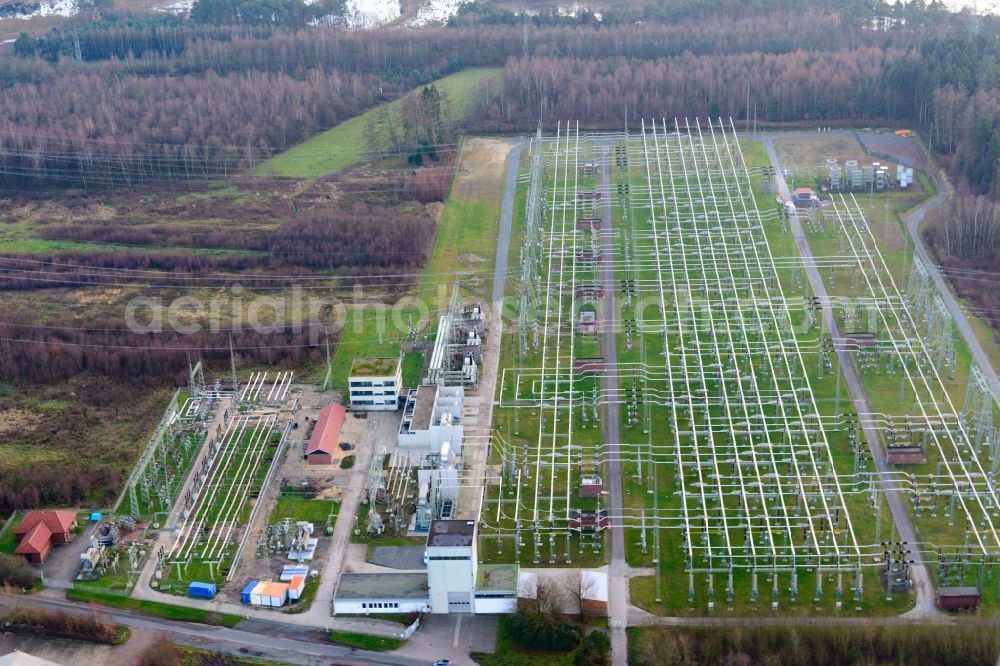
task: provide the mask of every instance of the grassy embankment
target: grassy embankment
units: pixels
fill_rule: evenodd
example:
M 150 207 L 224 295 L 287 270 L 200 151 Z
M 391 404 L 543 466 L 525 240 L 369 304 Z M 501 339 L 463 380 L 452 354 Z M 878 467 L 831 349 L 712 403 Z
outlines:
M 216 613 L 199 609 L 131 598 L 123 596 L 76 587 L 67 589 L 66 598 L 72 601 L 88 602 L 120 609 L 134 611 L 167 619 L 180 621 L 201 623 L 229 627 L 234 627 L 243 619 L 239 616 L 227 614 Z
M 359 633 L 333 630 L 329 632 L 329 637 L 330 641 L 338 644 L 365 650 L 384 651 L 396 650 L 405 644 L 405 640 Z

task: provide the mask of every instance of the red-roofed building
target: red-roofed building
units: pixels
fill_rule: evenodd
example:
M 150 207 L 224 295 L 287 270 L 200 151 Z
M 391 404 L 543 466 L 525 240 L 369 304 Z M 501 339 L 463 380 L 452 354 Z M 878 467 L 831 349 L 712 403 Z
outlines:
M 341 430 L 346 418 L 346 409 L 343 405 L 331 403 L 321 410 L 307 446 L 305 456 L 309 465 L 332 464 L 334 455 L 339 439 Z
M 29 563 L 40 564 L 45 560 L 53 544 L 60 544 L 67 543 L 73 538 L 73 530 L 77 525 L 77 514 L 73 511 L 34 511 L 27 513 L 15 529 L 15 534 L 18 540 L 18 545 L 15 550 L 15 554 L 24 556 Z
M 792 195 L 793 203 L 798 207 L 808 207 L 813 205 L 813 192 L 811 188 L 804 187 L 795 189 Z

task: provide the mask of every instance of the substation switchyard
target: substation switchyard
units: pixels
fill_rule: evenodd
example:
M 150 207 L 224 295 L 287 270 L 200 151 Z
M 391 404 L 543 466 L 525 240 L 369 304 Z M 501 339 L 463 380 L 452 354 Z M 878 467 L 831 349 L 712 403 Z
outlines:
M 774 198 L 772 169 L 753 144 L 739 140 L 730 121 L 657 118 L 629 134 L 582 134 L 574 124 L 560 124 L 554 136 L 534 138 L 523 183 L 526 223 L 516 295 L 516 319 L 494 419 L 493 470 L 480 517 L 481 551 L 526 564 L 592 563 L 606 556 L 655 571 L 647 581 L 649 602 L 664 609 L 748 606 L 869 610 L 916 593 L 918 605 L 937 586 L 977 586 L 985 600 L 1000 552 L 996 405 L 981 374 L 954 339 L 954 325 L 918 259 L 896 253 L 909 265 L 907 285 L 895 277 L 853 194 L 840 193 L 805 212 Z
M 225 390 L 205 386 L 199 365 L 193 370 L 186 410 L 196 414 L 204 439 L 199 452 L 192 461 L 191 473 L 185 486 L 177 484 L 173 496 L 176 500 L 166 517 L 167 537 L 152 554 L 155 564 L 154 585 L 164 590 L 198 580 L 213 585 L 232 581 L 259 504 L 256 500 L 273 480 L 276 468 L 281 462 L 292 423 L 280 413 L 289 398 L 293 375 L 289 372 L 280 372 L 272 379 L 264 372 L 253 372 L 246 383 L 235 383 Z

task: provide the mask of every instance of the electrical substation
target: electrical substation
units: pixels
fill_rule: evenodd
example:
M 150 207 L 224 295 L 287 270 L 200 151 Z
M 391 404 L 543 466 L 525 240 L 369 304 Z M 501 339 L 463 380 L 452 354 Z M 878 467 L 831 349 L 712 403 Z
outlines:
M 848 164 L 844 176 L 832 161 L 819 198 L 808 187 L 792 195 L 773 184 L 784 175 L 762 162 L 748 167 L 748 144 L 738 138 L 730 121 L 647 120 L 635 134 L 583 133 L 573 124 L 560 124 L 554 136 L 534 137 L 527 176 L 526 225 L 516 297 L 514 361 L 501 371 L 493 448 L 497 472 L 489 484 L 481 517 L 481 539 L 496 554 L 529 565 L 563 565 L 603 558 L 610 531 L 622 529 L 627 562 L 654 569 L 653 598 L 708 610 L 743 602 L 775 609 L 800 603 L 832 608 L 869 608 L 882 597 L 909 593 L 916 578 L 930 575 L 938 585 L 998 585 L 993 566 L 1000 549 L 995 404 L 980 371 L 956 350 L 954 322 L 918 258 L 907 251 L 908 284 L 895 279 L 856 198 L 892 188 L 888 166 Z M 913 181 L 912 171 L 901 168 L 902 188 Z

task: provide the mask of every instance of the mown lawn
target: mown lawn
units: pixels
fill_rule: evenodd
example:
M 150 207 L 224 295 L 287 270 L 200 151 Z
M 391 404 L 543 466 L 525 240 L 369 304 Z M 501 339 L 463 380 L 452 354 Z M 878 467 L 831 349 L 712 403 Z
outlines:
M 462 200 L 453 196 L 448 199 L 441 218 L 433 252 L 421 284 L 420 297 L 432 312 L 441 313 L 448 307 L 453 281 L 460 278 L 465 286 L 478 285 L 476 289 L 482 297 L 488 295 L 492 282 L 492 270 L 496 249 L 500 204 L 499 200 Z
M 374 109 L 350 119 L 262 163 L 254 172 L 259 176 L 273 175 L 280 176 L 315 179 L 335 173 L 365 159 L 364 127 Z M 465 70 L 432 82 L 440 91 L 448 96 L 453 119 L 460 119 L 468 115 L 468 108 L 477 84 L 483 77 L 499 77 L 501 70 L 496 68 L 474 68 Z M 402 98 L 386 104 L 391 115 L 397 116 L 402 105 Z

